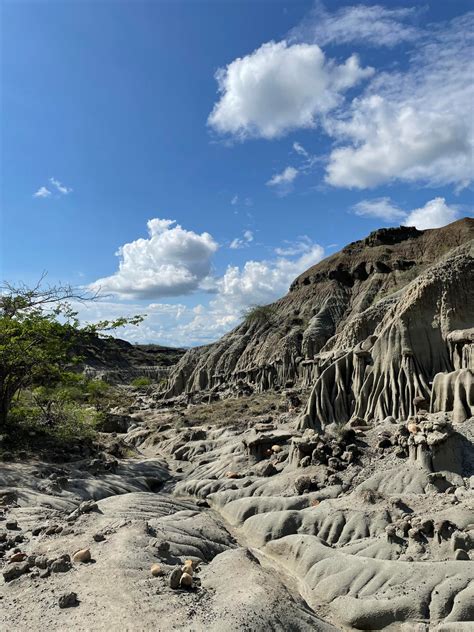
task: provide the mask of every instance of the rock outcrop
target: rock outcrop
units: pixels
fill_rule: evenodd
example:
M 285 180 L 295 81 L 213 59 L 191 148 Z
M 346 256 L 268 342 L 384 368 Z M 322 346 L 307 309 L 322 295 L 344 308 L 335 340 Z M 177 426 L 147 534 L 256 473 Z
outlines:
M 404 420 L 415 412 L 414 398 L 432 401 L 432 411 L 456 410 L 455 421 L 466 417 L 472 409 L 472 392 L 474 300 L 474 263 L 473 254 L 474 220 L 466 218 L 440 229 L 421 231 L 408 227 L 377 230 L 363 240 L 355 242 L 308 270 L 294 281 L 288 294 L 268 308 L 265 318 L 249 319 L 216 343 L 188 351 L 171 371 L 165 398 L 186 394 L 191 400 L 194 393 L 203 391 L 244 394 L 288 387 L 312 387 L 312 392 L 299 426 L 318 430 L 335 423 L 341 424 L 357 418 L 367 421 L 384 419 L 387 415 Z M 445 374 L 464 370 L 463 379 L 453 376 L 451 386 L 440 386 L 441 378 L 436 378 L 436 389 L 433 395 L 432 383 L 438 373 Z

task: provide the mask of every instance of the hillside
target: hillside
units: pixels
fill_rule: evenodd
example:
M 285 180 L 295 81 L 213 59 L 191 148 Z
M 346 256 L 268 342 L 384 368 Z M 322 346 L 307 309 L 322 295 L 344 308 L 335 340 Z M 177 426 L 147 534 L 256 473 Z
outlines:
M 356 412 L 361 417 L 392 414 L 396 416 L 412 410 L 413 393 L 430 397 L 429 383 L 437 372 L 451 368 L 447 338 L 450 331 L 471 327 L 474 321 L 472 240 L 474 236 L 474 219 L 465 218 L 443 228 L 421 231 L 408 227 L 377 230 L 364 239 L 353 243 L 309 269 L 295 280 L 287 295 L 266 309 L 262 318 L 249 319 L 214 344 L 188 351 L 171 372 L 166 397 L 206 390 L 217 392 L 261 391 L 288 386 L 311 386 L 318 392 L 323 389 L 328 424 L 333 420 L 333 409 L 342 407 L 342 422 Z M 360 344 L 364 344 L 364 354 L 375 367 L 372 379 L 388 380 L 388 373 L 398 372 L 409 354 L 418 372 L 417 377 L 407 368 L 407 384 L 395 388 L 393 401 L 380 405 L 364 396 L 364 404 L 358 402 L 351 385 L 354 381 L 357 390 L 368 376 L 368 370 L 355 376 L 353 365 L 342 371 L 343 358 Z M 387 335 L 390 339 L 389 351 L 385 348 Z M 437 321 L 436 334 L 430 325 Z M 314 400 L 309 414 L 314 417 Z
M 174 348 L 153 344 L 132 344 L 122 339 L 111 337 L 102 338 L 95 335 L 88 335 L 82 339 L 79 347 L 74 350 L 82 359 L 80 367 L 87 375 L 104 379 L 109 382 L 126 383 L 137 377 L 145 376 L 153 380 L 159 381 L 167 376 L 170 369 L 185 353 L 184 349 Z

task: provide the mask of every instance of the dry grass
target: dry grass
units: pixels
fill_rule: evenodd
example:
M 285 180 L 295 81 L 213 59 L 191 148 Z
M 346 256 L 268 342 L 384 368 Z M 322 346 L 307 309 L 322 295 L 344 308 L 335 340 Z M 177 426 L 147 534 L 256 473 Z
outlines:
M 184 414 L 180 415 L 176 421 L 182 426 L 191 426 L 207 424 L 218 426 L 234 426 L 245 425 L 254 419 L 265 415 L 269 416 L 288 411 L 288 402 L 283 394 L 276 392 L 266 392 L 260 394 L 256 394 L 246 397 L 224 399 L 209 403 L 194 405 L 184 411 Z

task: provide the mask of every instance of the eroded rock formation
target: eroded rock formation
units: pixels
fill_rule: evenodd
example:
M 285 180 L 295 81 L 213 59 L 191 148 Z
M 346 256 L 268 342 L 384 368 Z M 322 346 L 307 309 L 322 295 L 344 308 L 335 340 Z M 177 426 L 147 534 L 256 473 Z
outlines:
M 432 402 L 432 411 L 455 410 L 455 422 L 472 415 L 472 392 L 474 300 L 474 267 L 473 250 L 474 220 L 466 218 L 441 229 L 421 231 L 407 227 L 379 230 L 321 262 L 296 279 L 287 295 L 272 306 L 269 319 L 246 321 L 215 344 L 187 351 L 171 373 L 165 397 L 170 398 L 186 393 L 189 399 L 197 392 L 245 394 L 293 386 L 313 389 L 299 427 L 320 430 L 334 423 L 341 424 L 356 418 L 382 420 L 389 415 L 402 420 L 415 413 L 414 399 L 418 397 Z M 436 375 L 463 370 L 462 378 L 453 375 L 449 386 L 437 377 L 435 391 L 431 388 Z

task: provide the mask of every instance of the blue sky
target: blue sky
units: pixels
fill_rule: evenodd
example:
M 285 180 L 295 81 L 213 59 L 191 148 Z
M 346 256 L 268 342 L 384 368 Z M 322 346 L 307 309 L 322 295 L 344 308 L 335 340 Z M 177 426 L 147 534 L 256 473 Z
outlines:
M 244 2 L 157 2 L 6 1 L 2 5 L 2 102 L 1 276 L 10 281 L 35 282 L 44 269 L 50 282 L 62 281 L 102 290 L 104 299 L 80 312 L 85 320 L 135 313 L 149 314 L 141 327 L 120 334 L 133 341 L 193 345 L 214 340 L 237 323 L 245 306 L 268 302 L 284 294 L 294 276 L 333 251 L 379 227 L 406 223 L 429 229 L 472 213 L 473 84 L 472 21 L 468 1 L 367 3 L 286 1 Z

